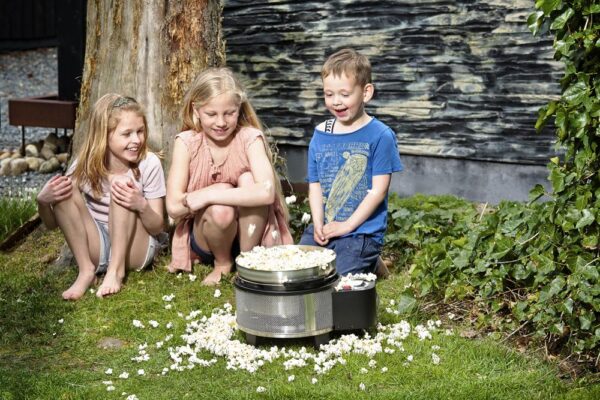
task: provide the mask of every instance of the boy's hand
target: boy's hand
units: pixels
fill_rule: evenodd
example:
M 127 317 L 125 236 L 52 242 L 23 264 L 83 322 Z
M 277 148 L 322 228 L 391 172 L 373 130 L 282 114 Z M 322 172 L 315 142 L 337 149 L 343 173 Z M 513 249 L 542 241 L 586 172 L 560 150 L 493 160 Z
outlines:
M 320 226 L 313 225 L 314 230 L 313 237 L 316 243 L 322 246 L 326 246 L 329 241 L 329 240 L 325 238 L 324 233 L 323 235 L 322 227 Z
M 340 237 L 352 231 L 352 229 L 345 221 L 341 222 L 333 221 L 328 223 L 323 227 L 322 232 L 325 238 L 328 242 L 328 240 L 336 237 Z
M 70 177 L 56 175 L 51 178 L 43 187 L 37 195 L 37 200 L 39 204 L 51 206 L 70 197 L 72 193 L 72 182 Z

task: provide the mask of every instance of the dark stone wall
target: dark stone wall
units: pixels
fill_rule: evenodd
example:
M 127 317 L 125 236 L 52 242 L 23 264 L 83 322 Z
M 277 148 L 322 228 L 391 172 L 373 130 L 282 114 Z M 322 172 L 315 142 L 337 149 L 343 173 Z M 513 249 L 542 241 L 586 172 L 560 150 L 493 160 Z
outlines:
M 288 145 L 306 146 L 316 124 L 329 117 L 322 102 L 320 68 L 326 56 L 343 47 L 353 47 L 370 57 L 377 94 L 366 110 L 392 127 L 397 134 L 401 154 L 407 154 L 527 164 L 544 164 L 555 153 L 553 128 L 537 134 L 534 128 L 538 108 L 561 93 L 558 82 L 562 74 L 561 64 L 553 61 L 552 38 L 536 38 L 527 30 L 526 18 L 533 10 L 533 0 L 474 0 L 336 1 L 224 0 L 223 20 L 228 66 L 243 76 L 259 115 L 279 142 Z

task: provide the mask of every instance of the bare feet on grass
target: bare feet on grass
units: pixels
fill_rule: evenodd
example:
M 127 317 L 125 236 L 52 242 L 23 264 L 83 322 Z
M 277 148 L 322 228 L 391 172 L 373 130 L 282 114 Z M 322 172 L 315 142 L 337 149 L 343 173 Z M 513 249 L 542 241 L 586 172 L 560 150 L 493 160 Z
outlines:
M 63 299 L 68 300 L 77 300 L 81 298 L 85 293 L 90 286 L 95 280 L 95 275 L 93 271 L 87 272 L 80 271 L 74 283 L 66 290 L 62 294 Z
M 214 286 L 219 284 L 223 275 L 226 275 L 230 273 L 232 269 L 232 265 L 219 266 L 215 265 L 213 270 L 208 274 L 202 282 L 202 285 L 207 286 Z
M 114 294 L 118 293 L 121 289 L 122 285 L 123 277 L 120 277 L 115 274 L 111 274 L 107 273 L 102 283 L 99 287 L 95 295 L 100 298 Z

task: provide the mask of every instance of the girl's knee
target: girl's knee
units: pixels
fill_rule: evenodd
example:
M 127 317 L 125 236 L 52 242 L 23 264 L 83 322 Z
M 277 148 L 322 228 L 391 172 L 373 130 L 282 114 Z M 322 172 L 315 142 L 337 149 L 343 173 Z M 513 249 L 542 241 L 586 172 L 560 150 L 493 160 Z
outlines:
M 219 228 L 224 229 L 228 228 L 236 221 L 237 217 L 237 212 L 234 207 L 219 205 L 213 205 L 208 207 L 204 213 L 203 217 L 207 223 Z

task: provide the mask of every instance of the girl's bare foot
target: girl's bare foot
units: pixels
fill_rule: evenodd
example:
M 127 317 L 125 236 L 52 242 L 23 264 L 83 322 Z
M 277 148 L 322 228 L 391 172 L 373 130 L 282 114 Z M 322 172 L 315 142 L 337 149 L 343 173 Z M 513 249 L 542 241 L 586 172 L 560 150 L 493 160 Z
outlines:
M 230 273 L 232 269 L 232 264 L 227 264 L 229 265 L 219 266 L 215 265 L 214 269 L 208 274 L 202 282 L 202 285 L 207 286 L 212 286 L 217 285 L 220 283 L 222 276 Z
M 85 293 L 90 286 L 95 281 L 95 275 L 92 269 L 91 271 L 88 272 L 80 271 L 74 283 L 66 290 L 62 294 L 63 299 L 68 300 L 77 300 L 81 298 Z
M 117 293 L 121 290 L 123 278 L 117 276 L 113 274 L 109 274 L 107 273 L 102 283 L 99 287 L 95 295 L 100 298 Z

